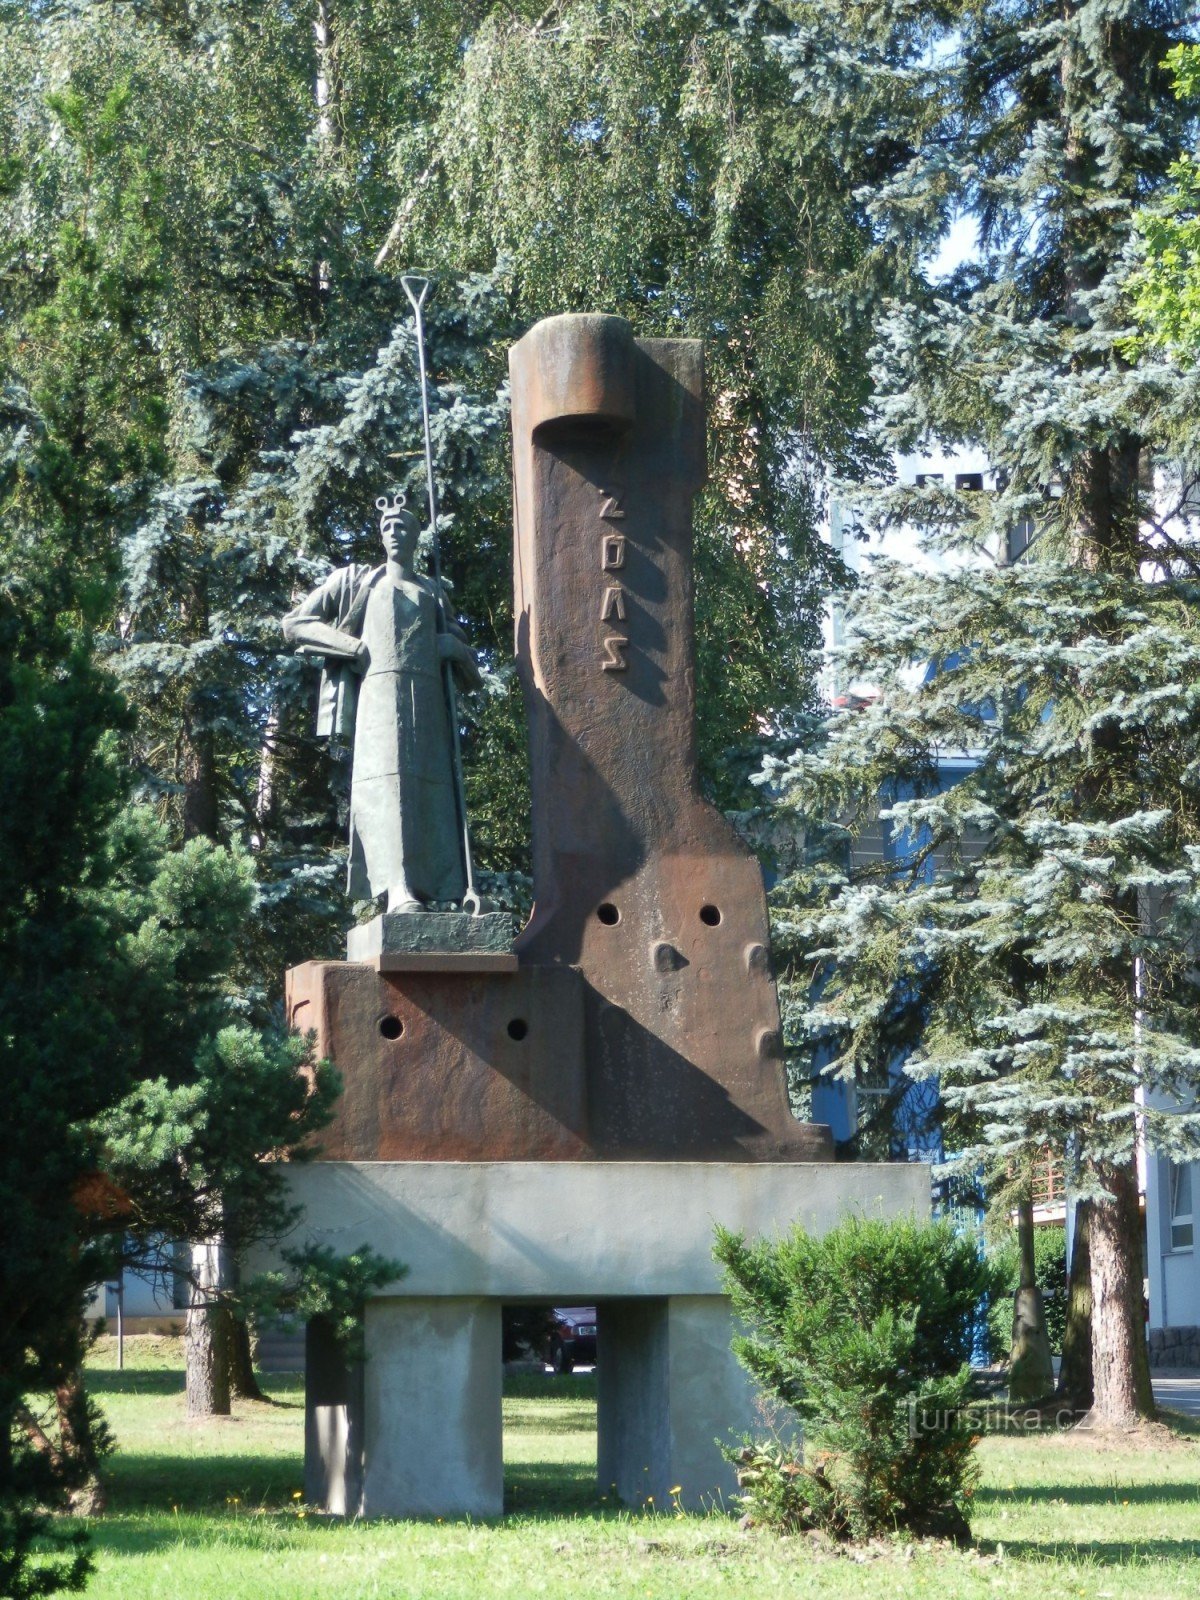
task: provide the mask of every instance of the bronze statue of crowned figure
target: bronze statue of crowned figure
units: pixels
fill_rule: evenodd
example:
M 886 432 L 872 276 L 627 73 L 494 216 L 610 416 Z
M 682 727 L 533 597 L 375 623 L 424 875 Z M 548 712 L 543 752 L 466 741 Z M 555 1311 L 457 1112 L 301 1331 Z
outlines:
M 418 574 L 414 563 L 421 528 L 400 494 L 377 499 L 385 560 L 380 566 L 352 565 L 338 569 L 288 613 L 282 623 L 284 637 L 298 652 L 319 658 L 323 667 L 317 733 L 351 747 L 352 767 L 347 892 L 355 902 L 386 896 L 386 911 L 347 933 L 347 958 L 390 971 L 431 964 L 441 951 L 477 971 L 517 965 L 511 952 L 512 918 L 487 906 L 475 885 L 460 754 L 456 688 L 478 689 L 483 679 L 463 630 L 453 616 L 441 578 L 438 538 L 439 527 L 422 310 L 433 283 L 427 278 L 407 275 L 402 281 L 414 310 L 429 515 L 431 574 Z
M 323 667 L 317 733 L 353 746 L 347 893 L 353 901 L 386 895 L 388 914 L 420 912 L 429 902 L 462 903 L 468 889 L 463 805 L 446 671 L 467 691 L 481 686 L 481 674 L 463 631 L 451 614 L 442 587 L 414 570 L 419 524 L 399 496 L 377 500 L 386 562 L 378 566 L 352 565 L 336 570 L 282 619 L 284 638 L 301 653 L 322 658 Z

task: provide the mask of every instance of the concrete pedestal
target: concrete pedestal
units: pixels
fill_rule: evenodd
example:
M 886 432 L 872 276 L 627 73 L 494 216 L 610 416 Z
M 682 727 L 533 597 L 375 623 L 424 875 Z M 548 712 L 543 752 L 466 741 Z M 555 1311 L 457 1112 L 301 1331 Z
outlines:
M 364 1362 L 350 1366 L 325 1327 L 309 1325 L 305 1497 L 331 1514 L 377 1516 L 493 1516 L 502 1513 L 501 1306 L 512 1301 L 598 1305 L 599 1485 L 630 1505 L 669 1506 L 675 1497 L 691 1509 L 728 1501 L 736 1486 L 718 1445 L 762 1426 L 753 1389 L 729 1348 L 735 1327 L 711 1252 L 715 1223 L 754 1235 L 779 1235 L 797 1222 L 822 1232 L 852 1209 L 872 1215 L 928 1214 L 929 1178 L 926 1166 L 815 1163 L 627 1162 L 316 1162 L 292 1169 L 289 1184 L 307 1219 L 284 1244 L 315 1243 L 346 1253 L 364 1245 L 405 1263 L 407 1273 L 365 1306 Z M 279 1264 L 265 1251 L 251 1263 L 256 1269 Z
M 324 1323 L 310 1323 L 307 1342 L 305 1500 L 331 1514 L 368 1517 L 497 1516 L 503 1511 L 501 1307 L 498 1301 L 456 1297 L 372 1300 L 365 1309 L 362 1359 L 349 1361 Z
M 374 1301 L 366 1307 L 366 1358 L 363 1387 L 365 1456 L 361 1511 L 364 1516 L 498 1516 L 503 1510 L 501 1383 L 501 1309 L 499 1301 L 461 1298 Z
M 755 1388 L 730 1349 L 735 1327 L 727 1299 L 719 1296 L 680 1296 L 667 1298 L 614 1301 L 598 1307 L 597 1387 L 598 1391 L 598 1479 L 601 1489 L 633 1507 L 651 1504 L 661 1510 L 677 1503 L 698 1511 L 729 1503 L 737 1489 L 733 1467 L 724 1457 L 719 1445 L 733 1442 L 759 1423 Z

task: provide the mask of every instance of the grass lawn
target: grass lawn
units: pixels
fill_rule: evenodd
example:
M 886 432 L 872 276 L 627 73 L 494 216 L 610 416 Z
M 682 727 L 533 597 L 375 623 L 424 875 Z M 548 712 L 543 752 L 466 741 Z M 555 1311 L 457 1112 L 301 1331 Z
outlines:
M 177 1341 L 129 1340 L 130 1364 L 118 1374 L 108 1340 L 92 1355 L 91 1384 L 121 1444 L 109 1464 L 110 1511 L 91 1525 L 98 1571 L 87 1593 L 95 1600 L 363 1600 L 367 1597 L 604 1596 L 649 1600 L 770 1595 L 839 1597 L 938 1596 L 959 1600 L 988 1595 L 1134 1600 L 1200 1595 L 1200 1442 L 1188 1435 L 1154 1445 L 1106 1444 L 1083 1435 L 983 1441 L 985 1478 L 974 1523 L 979 1548 L 969 1552 L 895 1544 L 855 1557 L 814 1550 L 808 1541 L 738 1531 L 735 1517 L 629 1513 L 602 1501 L 595 1489 L 595 1404 L 592 1378 L 517 1380 L 505 1400 L 506 1493 L 511 1513 L 499 1523 L 335 1523 L 305 1514 L 301 1505 L 302 1393 L 298 1380 L 273 1383 L 271 1404 L 240 1404 L 233 1419 L 191 1425 L 184 1419 L 181 1361 Z

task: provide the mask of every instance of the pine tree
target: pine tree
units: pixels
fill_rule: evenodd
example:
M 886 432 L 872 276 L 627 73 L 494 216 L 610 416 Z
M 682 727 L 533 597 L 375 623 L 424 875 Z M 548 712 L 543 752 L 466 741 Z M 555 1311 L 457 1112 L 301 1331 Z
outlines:
M 120 974 L 109 961 L 115 930 L 112 904 L 105 895 L 110 875 L 105 840 L 120 803 L 121 782 L 109 746 L 128 718 L 111 682 L 96 669 L 71 575 L 63 570 L 45 580 L 30 559 L 52 542 L 64 553 L 52 523 L 30 519 L 15 539 L 11 501 L 6 494 L 8 516 L 0 544 L 5 572 L 0 600 L 0 1036 L 8 1109 L 0 1139 L 0 1281 L 7 1309 L 0 1335 L 0 1592 L 17 1596 L 77 1587 L 90 1565 L 82 1536 L 65 1537 L 43 1516 L 79 1486 L 83 1472 L 57 1473 L 17 1420 L 27 1394 L 49 1391 L 81 1361 L 82 1316 L 89 1286 L 101 1276 L 104 1255 L 81 1240 L 80 1216 L 96 1168 L 88 1121 L 122 1093 L 128 1072 L 113 1014 Z M 33 431 L 37 414 L 10 387 L 3 396 L 4 421 Z M 34 1539 L 60 1552 L 35 1579 L 30 1559 Z M 11 493 L 15 465 L 9 449 L 0 476 Z
M 1187 1109 L 1200 1079 L 1200 1036 L 1190 990 L 1199 891 L 1196 545 L 1189 526 L 1155 519 L 1151 480 L 1179 473 L 1166 451 L 1185 378 L 1162 357 L 1131 358 L 1128 289 L 1136 207 L 1162 186 L 1189 139 L 1192 111 L 1174 97 L 1164 58 L 1192 25 L 1183 6 L 1099 0 L 1023 4 L 803 6 L 801 24 L 771 7 L 748 8 L 790 66 L 795 86 L 844 130 L 851 159 L 875 164 L 866 199 L 884 244 L 895 241 L 898 292 L 880 326 L 876 360 L 877 435 L 891 450 L 916 450 L 929 440 L 983 444 L 997 474 L 994 494 L 880 485 L 858 496 L 865 530 L 915 523 L 951 564 L 939 573 L 878 563 L 857 605 L 847 668 L 880 686 L 875 703 L 832 721 L 820 748 L 783 758 L 772 775 L 806 811 L 837 819 L 813 831 L 814 863 L 788 886 L 794 946 L 825 983 L 800 1026 L 833 1053 L 836 1071 L 873 1068 L 908 1047 L 910 1073 L 938 1073 L 963 1159 L 984 1162 L 1005 1206 L 1046 1150 L 1063 1153 L 1090 1208 L 1095 1415 L 1120 1424 L 1153 1410 L 1144 1344 L 1136 1160 L 1139 1139 L 1176 1156 L 1199 1149 L 1200 1121 Z M 848 847 L 884 797 L 884 825 L 907 833 L 910 871 L 848 870 Z M 980 251 L 943 283 L 930 282 L 913 258 L 958 213 L 976 218 Z M 971 775 L 947 790 L 938 769 L 947 753 L 974 757 Z
M 174 848 L 196 839 L 231 848 L 256 876 L 255 909 L 225 953 L 248 1020 L 261 1029 L 272 1024 L 284 968 L 298 957 L 334 952 L 344 913 L 339 885 L 345 804 L 309 729 L 310 678 L 282 646 L 277 617 L 333 563 L 376 555 L 374 499 L 381 489 L 415 482 L 420 455 L 416 379 L 406 297 L 395 277 L 361 265 L 360 207 L 379 197 L 397 92 L 395 52 L 379 39 L 379 6 L 349 1 L 301 15 L 288 6 L 139 4 L 113 29 L 107 4 L 15 10 L 0 75 L 22 114 L 5 127 L 0 187 L 8 300 L 0 345 L 98 499 L 90 531 L 108 572 L 120 561 L 108 646 L 126 694 L 141 713 L 123 748 L 144 796 L 168 822 Z M 496 527 L 507 513 L 507 494 L 491 460 L 505 420 L 492 321 L 501 299 L 470 282 L 438 299 L 434 330 L 441 405 L 437 426 L 452 576 L 463 546 L 478 589 L 490 599 L 508 578 Z M 461 26 L 447 11 L 430 24 L 394 26 L 413 84 L 426 81 Z M 497 691 L 484 702 L 481 724 L 513 702 Z M 463 355 L 486 380 L 481 400 L 472 391 Z M 499 865 L 512 865 L 514 840 L 498 840 Z M 211 1319 L 196 1313 L 197 1351 Z

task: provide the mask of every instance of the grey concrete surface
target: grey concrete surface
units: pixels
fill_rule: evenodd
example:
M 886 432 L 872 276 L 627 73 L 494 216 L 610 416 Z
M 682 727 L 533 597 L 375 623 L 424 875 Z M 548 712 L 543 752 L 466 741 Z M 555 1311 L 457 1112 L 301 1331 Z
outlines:
M 364 1442 L 362 1510 L 363 1516 L 499 1516 L 503 1510 L 501 1311 L 500 1302 L 465 1298 L 375 1300 L 366 1307 L 363 1427 Z
M 726 1298 L 713 1296 L 613 1301 L 598 1307 L 597 1395 L 598 1399 L 598 1481 L 600 1488 L 630 1506 L 669 1509 L 676 1503 L 692 1511 L 729 1503 L 737 1490 L 734 1469 L 721 1452 L 720 1441 L 731 1443 L 761 1423 L 754 1387 L 731 1351 L 734 1322 Z
M 1200 1372 L 1183 1377 L 1175 1373 L 1168 1377 L 1152 1376 L 1154 1396 L 1158 1405 L 1191 1417 L 1200 1417 Z
M 315 1162 L 290 1169 L 288 1197 L 302 1206 L 305 1220 L 276 1246 L 255 1251 L 250 1270 L 279 1268 L 279 1248 L 312 1242 L 346 1255 L 364 1245 L 407 1265 L 407 1275 L 382 1291 L 387 1297 L 476 1296 L 504 1299 L 534 1298 L 560 1304 L 590 1304 L 602 1298 L 718 1294 L 722 1285 L 711 1251 L 716 1223 L 756 1235 L 778 1235 L 796 1222 L 823 1232 L 851 1210 L 871 1215 L 929 1214 L 929 1168 L 918 1164 L 581 1161 L 509 1162 Z
M 334 1516 L 498 1516 L 503 1510 L 501 1311 L 499 1302 L 465 1298 L 373 1300 L 366 1306 L 362 1358 L 350 1361 L 321 1320 L 309 1324 L 307 1351 L 305 1467 L 305 1500 Z

